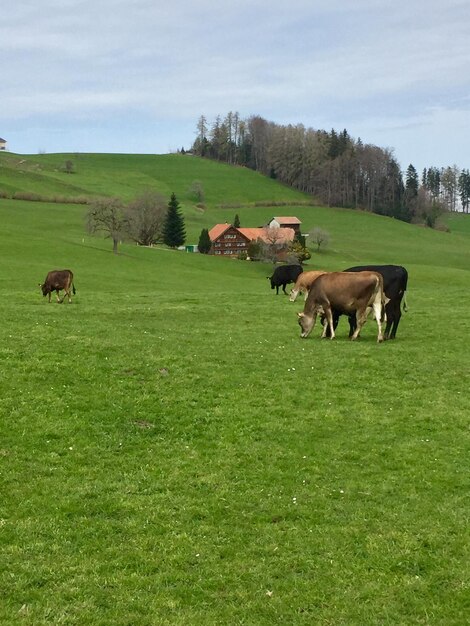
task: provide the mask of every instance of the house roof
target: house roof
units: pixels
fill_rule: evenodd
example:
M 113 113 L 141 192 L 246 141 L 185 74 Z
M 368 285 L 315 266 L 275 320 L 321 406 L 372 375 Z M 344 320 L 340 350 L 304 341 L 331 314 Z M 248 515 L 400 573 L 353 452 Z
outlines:
M 0 138 L 0 142 L 6 143 L 6 140 L 2 138 Z
M 216 224 L 209 232 L 210 241 L 215 241 L 229 229 L 233 229 L 239 232 L 239 233 L 250 241 L 255 241 L 258 239 L 269 243 L 270 239 L 269 239 L 266 227 L 259 227 L 247 228 L 243 227 L 235 228 L 231 224 L 226 223 L 222 224 Z M 280 244 L 287 243 L 294 240 L 295 232 L 292 228 L 284 228 L 282 229 L 276 229 L 276 242 Z
M 280 216 L 276 216 L 271 219 L 278 221 L 277 222 L 280 224 L 300 224 L 302 223 L 297 217 L 293 216 L 284 216 L 278 217 Z
M 216 224 L 209 232 L 209 236 L 211 240 L 212 241 L 216 239 L 233 225 L 228 223 L 224 223 L 222 224 Z

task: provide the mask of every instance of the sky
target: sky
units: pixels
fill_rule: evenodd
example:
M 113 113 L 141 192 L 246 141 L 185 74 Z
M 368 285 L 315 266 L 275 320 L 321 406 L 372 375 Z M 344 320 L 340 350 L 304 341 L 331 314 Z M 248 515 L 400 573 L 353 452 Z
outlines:
M 0 0 L 0 133 L 10 151 L 21 154 L 80 152 L 166 153 L 190 147 L 196 136 L 196 122 L 203 114 L 209 123 L 233 110 L 245 119 L 255 114 L 277 124 L 302 124 L 309 129 L 346 130 L 354 138 L 392 150 L 403 171 L 412 163 L 419 172 L 428 166 L 470 168 L 470 13 L 467 0 L 236 0 Z

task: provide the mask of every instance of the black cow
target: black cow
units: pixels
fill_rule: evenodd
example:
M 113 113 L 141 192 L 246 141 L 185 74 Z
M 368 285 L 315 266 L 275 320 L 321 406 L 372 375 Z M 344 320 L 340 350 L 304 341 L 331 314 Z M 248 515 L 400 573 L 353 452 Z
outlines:
M 72 287 L 74 296 L 76 292 L 73 280 L 73 274 L 71 270 L 66 269 L 64 270 L 55 270 L 48 272 L 44 283 L 39 285 L 42 290 L 43 296 L 49 295 L 49 303 L 51 300 L 51 294 L 54 290 L 56 293 L 58 303 L 62 303 L 67 295 L 69 303 L 71 303 L 71 298 L 70 291 Z M 59 290 L 64 290 L 64 295 L 60 301 Z
M 406 293 L 408 277 L 408 272 L 404 267 L 395 265 L 366 265 L 362 266 L 356 266 L 349 268 L 343 271 L 349 272 L 372 271 L 380 273 L 383 278 L 383 286 L 385 295 L 389 300 L 385 306 L 385 311 L 387 319 L 384 335 L 385 339 L 394 339 L 396 335 L 397 330 L 401 316 L 401 305 L 403 299 L 403 310 L 407 311 L 406 302 Z M 349 337 L 353 335 L 356 328 L 356 320 L 354 316 L 349 316 L 349 322 L 350 328 Z M 334 328 L 336 328 L 341 313 L 333 311 L 333 320 Z
M 271 276 L 267 277 L 271 282 L 271 289 L 276 288 L 276 296 L 279 292 L 279 287 L 282 286 L 283 291 L 285 295 L 287 295 L 286 288 L 287 284 L 295 282 L 297 278 L 303 271 L 302 267 L 296 263 L 291 265 L 283 265 L 276 268 Z

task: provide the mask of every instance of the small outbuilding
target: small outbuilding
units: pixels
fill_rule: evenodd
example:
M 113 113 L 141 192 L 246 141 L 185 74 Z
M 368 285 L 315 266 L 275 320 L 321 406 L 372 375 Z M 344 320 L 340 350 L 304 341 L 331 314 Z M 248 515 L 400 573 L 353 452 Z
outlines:
M 293 229 L 295 233 L 300 233 L 301 221 L 297 217 L 293 216 L 275 216 L 268 222 L 267 227 L 270 228 L 288 228 Z
M 5 151 L 6 149 L 7 141 L 5 139 L 1 138 L 0 139 L 0 152 L 1 150 Z

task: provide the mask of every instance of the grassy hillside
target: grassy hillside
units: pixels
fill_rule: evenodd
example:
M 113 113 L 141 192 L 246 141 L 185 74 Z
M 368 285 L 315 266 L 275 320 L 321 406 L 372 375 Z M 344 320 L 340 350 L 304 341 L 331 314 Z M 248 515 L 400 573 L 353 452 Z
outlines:
M 409 312 L 404 314 L 396 341 L 377 346 L 373 321 L 367 323 L 360 341 L 349 343 L 344 320 L 335 342 L 319 340 L 319 329 L 301 341 L 295 313 L 303 306 L 269 290 L 270 266 L 125 244 L 113 256 L 110 242 L 84 234 L 82 205 L 0 200 L 0 363 L 0 547 L 0 624 L 132 626 L 210 624 L 455 625 L 466 624 L 468 609 L 469 542 L 467 533 L 469 472 L 468 323 L 470 265 L 468 216 L 457 216 L 451 233 L 436 232 L 364 213 L 305 206 L 258 208 L 254 202 L 301 202 L 305 198 L 251 172 L 178 156 L 158 157 L 83 155 L 90 168 L 69 176 L 56 171 L 64 155 L 30 156 L 54 194 L 55 182 L 73 181 L 78 193 L 120 193 L 129 198 L 155 174 L 153 185 L 166 193 L 173 190 L 183 199 L 188 230 L 195 238 L 201 227 L 239 215 L 245 225 L 257 225 L 278 212 L 299 215 L 307 229 L 317 225 L 331 232 L 331 247 L 323 255 L 314 254 L 309 266 L 337 269 L 356 262 L 395 262 L 409 269 Z M 53 267 L 70 267 L 75 273 L 76 294 L 71 305 L 48 304 L 36 286 Z M 182 196 L 194 179 L 202 181 L 208 197 L 204 214 Z M 224 202 L 252 205 L 235 210 L 218 208 Z M 1 159 L 0 190 L 8 177 Z M 24 181 L 36 180 L 25 170 Z
M 224 203 L 251 203 L 261 200 L 286 201 L 305 200 L 307 196 L 281 186 L 257 173 L 245 168 L 236 168 L 187 155 L 155 155 L 57 154 L 28 156 L 3 153 L 0 157 L 0 190 L 29 191 L 47 195 L 52 188 L 70 196 L 84 194 L 97 195 L 116 195 L 128 201 L 144 189 L 151 188 L 169 196 L 173 191 L 184 201 L 191 183 L 195 180 L 202 181 L 206 197 L 205 201 L 208 206 Z M 74 173 L 68 174 L 62 170 L 67 160 L 73 161 Z

